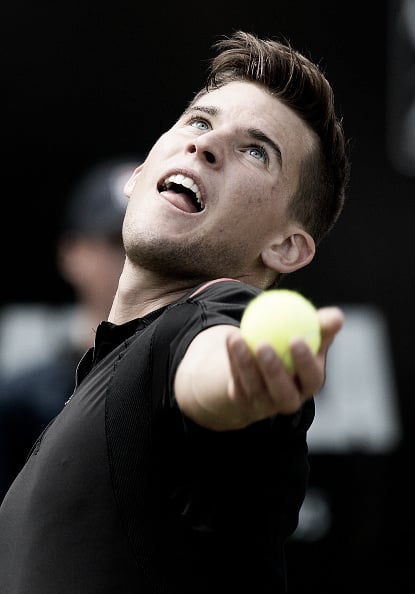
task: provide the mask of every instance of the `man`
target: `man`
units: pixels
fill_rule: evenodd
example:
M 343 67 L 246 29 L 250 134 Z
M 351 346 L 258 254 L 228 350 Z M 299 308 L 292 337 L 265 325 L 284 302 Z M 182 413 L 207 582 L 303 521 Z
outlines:
M 288 46 L 241 32 L 219 42 L 206 83 L 171 129 L 161 136 L 124 187 L 129 200 L 122 228 L 126 259 L 108 321 L 98 325 L 94 348 L 88 351 L 77 368 L 77 388 L 65 407 L 34 445 L 32 454 L 7 493 L 0 510 L 0 579 L 4 594 L 145 593 L 161 592 L 183 594 L 244 592 L 251 593 L 286 592 L 284 544 L 295 529 L 309 476 L 306 435 L 314 414 L 313 394 L 323 386 L 326 350 L 342 325 L 342 312 L 336 307 L 319 310 L 323 345 L 315 357 L 300 339 L 290 344 L 297 374 L 289 376 L 272 349 L 263 344 L 253 357 L 237 328 L 249 299 L 278 282 L 279 278 L 308 264 L 314 257 L 316 245 L 333 226 L 342 208 L 348 172 L 343 133 L 334 112 L 331 88 L 318 68 Z
M 1 371 L 0 394 L 0 501 L 23 465 L 33 443 L 50 420 L 61 410 L 74 389 L 74 373 L 80 358 L 86 349 L 93 344 L 96 326 L 108 316 L 124 261 L 124 252 L 122 244 L 122 224 L 127 202 L 123 190 L 125 183 L 141 158 L 137 155 L 121 155 L 94 163 L 75 184 L 67 198 L 57 239 L 56 252 L 57 269 L 73 292 L 73 303 L 57 306 L 41 304 L 12 305 L 4 308 L 0 320 L 0 342 L 4 345 L 0 350 Z

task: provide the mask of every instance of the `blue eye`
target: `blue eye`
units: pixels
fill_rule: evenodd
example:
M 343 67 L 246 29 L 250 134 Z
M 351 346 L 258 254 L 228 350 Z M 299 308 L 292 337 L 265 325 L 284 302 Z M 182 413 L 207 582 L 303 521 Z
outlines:
M 267 154 L 264 148 L 259 146 L 249 147 L 249 154 L 255 158 L 256 159 L 266 161 L 267 159 Z
M 209 125 L 207 121 L 203 119 L 195 118 L 193 119 L 192 119 L 190 123 L 191 125 L 192 126 L 200 130 L 205 131 L 209 129 Z

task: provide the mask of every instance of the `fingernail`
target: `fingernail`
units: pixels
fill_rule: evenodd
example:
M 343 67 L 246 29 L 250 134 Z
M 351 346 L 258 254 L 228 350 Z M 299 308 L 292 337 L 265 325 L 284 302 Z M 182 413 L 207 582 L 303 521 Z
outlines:
M 292 345 L 292 352 L 295 356 L 300 357 L 301 357 L 307 354 L 308 350 L 306 344 L 302 342 L 300 342 Z

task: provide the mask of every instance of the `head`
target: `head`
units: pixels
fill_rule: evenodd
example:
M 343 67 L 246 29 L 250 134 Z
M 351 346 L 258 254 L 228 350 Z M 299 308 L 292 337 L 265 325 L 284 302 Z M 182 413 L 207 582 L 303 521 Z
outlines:
M 289 202 L 288 208 L 291 216 L 300 222 L 313 238 L 316 245 L 323 239 L 335 224 L 343 208 L 349 173 L 349 165 L 346 153 L 345 140 L 341 122 L 336 115 L 332 88 L 320 68 L 288 44 L 269 39 L 259 39 L 254 35 L 239 31 L 230 38 L 226 38 L 214 44 L 219 54 L 212 60 L 205 88 L 198 93 L 193 101 L 195 102 L 206 93 L 234 81 L 250 81 L 260 85 L 299 116 L 314 133 L 316 138 L 316 144 L 301 164 L 299 183 Z
M 124 226 L 124 238 L 128 257 L 160 273 L 185 275 L 202 279 L 220 275 L 240 278 L 262 287 L 271 286 L 282 275 L 307 265 L 314 256 L 316 246 L 333 227 L 342 210 L 348 178 L 348 163 L 342 126 L 335 112 L 332 89 L 319 67 L 288 45 L 275 40 L 265 39 L 240 31 L 215 43 L 216 56 L 212 59 L 205 86 L 197 93 L 177 122 L 157 141 L 143 165 L 137 168 L 125 189 L 130 201 Z M 146 208 L 149 217 L 146 222 L 138 219 Z M 148 202 L 156 194 L 164 200 L 160 202 Z
M 94 164 L 77 182 L 68 196 L 61 224 L 57 248 L 57 262 L 59 270 L 65 280 L 73 288 L 77 301 L 92 310 L 96 309 L 98 318 L 107 313 L 113 299 L 125 257 L 122 241 L 122 224 L 127 203 L 123 190 L 125 183 L 141 159 L 134 156 L 126 156 L 113 158 Z

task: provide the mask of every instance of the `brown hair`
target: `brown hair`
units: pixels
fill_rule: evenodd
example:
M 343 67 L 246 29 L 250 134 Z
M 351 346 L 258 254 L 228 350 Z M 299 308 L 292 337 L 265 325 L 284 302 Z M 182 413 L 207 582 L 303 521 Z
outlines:
M 225 37 L 215 43 L 212 47 L 217 50 L 217 55 L 211 60 L 205 86 L 195 97 L 192 102 L 205 93 L 234 81 L 245 81 L 258 83 L 264 86 L 276 97 L 295 112 L 316 134 L 319 140 L 318 147 L 303 164 L 300 176 L 300 184 L 290 203 L 289 212 L 292 217 L 303 225 L 304 229 L 312 236 L 316 244 L 330 231 L 343 209 L 346 188 L 349 176 L 349 163 L 346 153 L 346 144 L 341 122 L 336 115 L 332 88 L 320 68 L 286 42 L 259 38 L 253 34 L 237 30 L 231 37 Z

